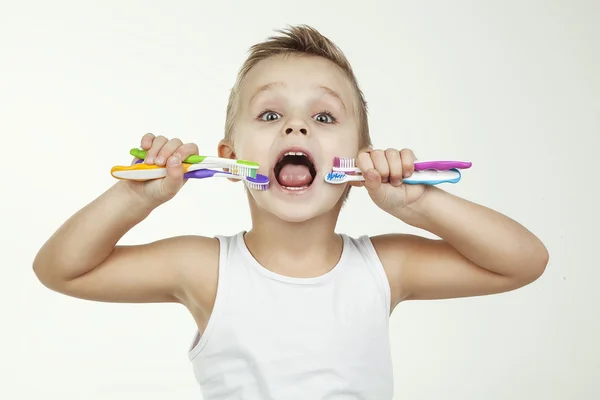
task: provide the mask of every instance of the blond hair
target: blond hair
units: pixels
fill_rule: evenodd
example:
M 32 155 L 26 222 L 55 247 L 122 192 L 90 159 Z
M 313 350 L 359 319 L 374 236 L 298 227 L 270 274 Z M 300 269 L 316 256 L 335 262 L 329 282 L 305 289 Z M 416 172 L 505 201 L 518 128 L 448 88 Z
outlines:
M 321 34 L 315 29 L 306 25 L 292 26 L 285 30 L 276 30 L 282 35 L 269 37 L 266 41 L 258 43 L 250 47 L 249 55 L 239 71 L 235 84 L 230 93 L 226 114 L 225 133 L 225 138 L 231 141 L 234 130 L 238 95 L 244 80 L 249 71 L 259 62 L 273 56 L 293 54 L 307 54 L 322 57 L 332 62 L 342 70 L 350 81 L 356 93 L 355 112 L 359 129 L 359 148 L 365 148 L 371 145 L 367 113 L 367 105 L 362 92 L 359 87 L 351 66 L 344 54 L 333 42 Z

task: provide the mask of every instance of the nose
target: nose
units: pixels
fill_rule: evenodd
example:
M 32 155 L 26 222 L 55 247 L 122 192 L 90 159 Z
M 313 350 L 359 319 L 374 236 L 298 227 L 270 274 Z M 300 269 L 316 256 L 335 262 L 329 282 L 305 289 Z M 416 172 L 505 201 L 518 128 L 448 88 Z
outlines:
M 294 133 L 298 134 L 299 133 L 303 135 L 307 135 L 308 133 L 306 122 L 302 120 L 302 118 L 295 117 L 295 118 L 290 119 L 285 126 L 284 132 L 287 135 Z
M 295 129 L 289 126 L 285 131 L 285 133 L 289 135 L 289 134 L 293 133 Z M 304 135 L 307 135 L 307 130 L 304 128 L 303 128 L 296 129 L 299 132 Z

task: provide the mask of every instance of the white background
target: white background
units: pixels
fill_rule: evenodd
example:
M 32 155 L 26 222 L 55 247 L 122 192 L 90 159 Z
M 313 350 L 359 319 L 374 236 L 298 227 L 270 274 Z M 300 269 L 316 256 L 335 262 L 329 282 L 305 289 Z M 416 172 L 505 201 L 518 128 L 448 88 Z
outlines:
M 0 126 L 3 173 L 0 214 L 2 291 L 1 308 L 0 399 L 201 399 L 187 356 L 195 326 L 182 306 L 103 304 L 68 298 L 45 289 L 35 278 L 31 266 L 37 250 L 67 218 L 114 183 L 108 172 L 113 165 L 130 163 L 129 151 L 146 131 L 197 142 L 202 154 L 214 154 L 223 130 L 227 95 L 249 46 L 289 24 L 309 23 L 334 40 L 350 59 L 369 103 L 371 128 L 376 147 L 411 147 L 421 159 L 452 158 L 472 160 L 473 166 L 450 191 L 508 214 L 536 233 L 548 247 L 551 259 L 546 274 L 532 285 L 515 292 L 489 297 L 403 304 L 391 318 L 397 399 L 426 400 L 525 399 L 600 399 L 600 282 L 597 169 L 600 147 L 600 7 L 598 1 L 360 1 L 257 1 L 78 1 L 2 1 L 0 8 Z M 123 243 L 139 243 L 179 234 L 232 234 L 250 226 L 242 187 L 223 180 L 190 182 L 173 201 L 158 210 L 123 239 Z M 364 192 L 356 189 L 340 220 L 338 230 L 353 235 L 398 231 L 419 233 L 375 208 Z

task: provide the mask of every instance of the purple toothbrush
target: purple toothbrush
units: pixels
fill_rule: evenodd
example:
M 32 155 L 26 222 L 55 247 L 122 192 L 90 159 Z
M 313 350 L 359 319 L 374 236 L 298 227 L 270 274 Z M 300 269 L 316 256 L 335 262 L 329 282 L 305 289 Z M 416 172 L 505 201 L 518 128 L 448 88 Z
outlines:
M 228 172 L 210 169 L 199 169 L 184 173 L 184 179 L 202 179 L 214 177 L 218 177 L 236 179 L 245 181 L 248 188 L 261 191 L 267 190 L 269 187 L 269 179 L 266 175 L 259 174 L 254 178 L 247 176 L 236 175 Z M 142 160 L 136 160 L 136 164 L 144 162 Z
M 269 180 L 267 176 L 261 174 L 257 174 L 256 178 L 249 177 L 237 175 L 228 172 L 216 170 L 208 169 L 199 169 L 192 171 L 184 173 L 184 178 L 187 179 L 193 178 L 194 179 L 201 179 L 215 177 L 231 178 L 232 179 L 244 180 L 249 188 L 257 190 L 267 190 L 269 186 Z
M 414 166 L 416 171 L 434 170 L 441 171 L 447 171 L 453 169 L 467 169 L 471 167 L 473 163 L 466 161 L 443 161 L 415 161 Z M 360 169 L 355 166 L 355 160 L 351 158 L 335 157 L 332 170 L 336 172 L 343 172 L 348 174 L 357 173 L 361 173 Z

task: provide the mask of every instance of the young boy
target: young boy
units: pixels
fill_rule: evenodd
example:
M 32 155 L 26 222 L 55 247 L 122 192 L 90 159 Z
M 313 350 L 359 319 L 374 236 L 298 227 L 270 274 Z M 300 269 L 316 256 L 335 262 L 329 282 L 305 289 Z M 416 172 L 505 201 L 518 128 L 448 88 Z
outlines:
M 78 298 L 109 302 L 179 302 L 188 308 L 199 330 L 188 353 L 205 400 L 230 399 L 391 399 L 394 391 L 388 334 L 388 315 L 401 301 L 487 295 L 516 289 L 536 280 L 544 272 L 549 254 L 536 236 L 514 221 L 494 211 L 446 193 L 438 187 L 402 184 L 402 178 L 412 175 L 415 156 L 411 150 L 371 150 L 365 102 L 347 59 L 334 44 L 310 27 L 298 26 L 251 48 L 251 54 L 240 71 L 227 108 L 226 133 L 217 150 L 221 157 L 259 161 L 261 172 L 272 180 L 268 191 L 247 190 L 252 219 L 251 230 L 228 237 L 174 237 L 138 246 L 118 246 L 121 237 L 159 206 L 175 196 L 184 183 L 181 161 L 198 152 L 196 145 L 147 133 L 140 142 L 147 153 L 146 163 L 167 166 L 167 178 L 145 182 L 120 181 L 73 216 L 43 245 L 32 266 L 40 281 L 50 289 Z M 435 234 L 439 240 L 400 234 L 353 238 L 333 231 L 350 186 L 326 184 L 323 179 L 337 156 L 355 158 L 366 179 L 363 185 L 373 202 L 392 217 Z

